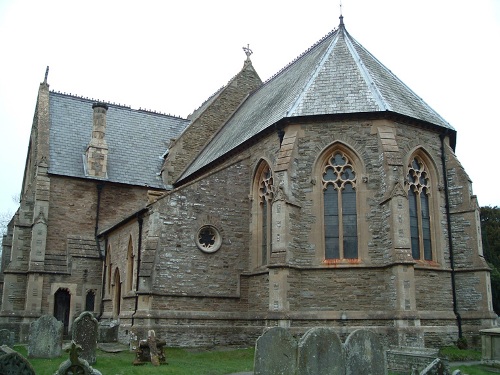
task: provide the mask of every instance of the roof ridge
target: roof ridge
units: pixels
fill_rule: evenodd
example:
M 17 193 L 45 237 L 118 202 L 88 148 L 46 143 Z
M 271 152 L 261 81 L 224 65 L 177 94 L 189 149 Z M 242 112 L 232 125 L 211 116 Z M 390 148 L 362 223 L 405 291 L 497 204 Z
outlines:
M 128 109 L 132 111 L 149 113 L 163 116 L 186 120 L 184 117 L 172 114 L 151 109 L 142 108 L 142 107 L 137 108 L 133 108 L 129 105 L 108 101 L 103 100 L 89 97 L 82 96 L 70 93 L 62 92 L 60 91 L 50 90 L 50 93 L 73 98 L 85 100 L 91 102 L 105 103 L 110 106 L 119 108 Z
M 292 65 L 297 61 L 299 60 L 308 53 L 332 35 L 340 29 L 336 28 L 332 30 L 315 43 L 305 51 L 298 56 L 285 66 L 276 73 L 269 78 L 264 82 L 263 81 L 263 85 L 267 84 L 268 82 L 274 79 L 285 71 Z

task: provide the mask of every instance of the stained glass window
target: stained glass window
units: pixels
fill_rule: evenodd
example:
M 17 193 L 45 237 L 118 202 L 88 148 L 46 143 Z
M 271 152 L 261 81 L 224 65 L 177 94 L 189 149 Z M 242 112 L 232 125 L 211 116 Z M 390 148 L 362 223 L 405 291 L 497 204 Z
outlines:
M 261 244 L 261 256 L 260 261 L 261 265 L 267 264 L 267 259 L 271 251 L 272 243 L 272 210 L 273 188 L 273 179 L 272 172 L 269 166 L 265 165 L 259 177 L 259 191 L 260 213 Z

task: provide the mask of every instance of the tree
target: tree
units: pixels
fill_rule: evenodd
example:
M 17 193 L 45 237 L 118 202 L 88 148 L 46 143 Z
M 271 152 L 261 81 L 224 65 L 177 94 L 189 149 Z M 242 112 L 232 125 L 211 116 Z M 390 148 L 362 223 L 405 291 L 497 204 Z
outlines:
M 492 269 L 491 274 L 491 282 L 493 306 L 495 312 L 500 315 L 500 208 L 496 206 L 495 207 L 487 206 L 480 208 L 482 239 L 485 258 L 489 265 Z

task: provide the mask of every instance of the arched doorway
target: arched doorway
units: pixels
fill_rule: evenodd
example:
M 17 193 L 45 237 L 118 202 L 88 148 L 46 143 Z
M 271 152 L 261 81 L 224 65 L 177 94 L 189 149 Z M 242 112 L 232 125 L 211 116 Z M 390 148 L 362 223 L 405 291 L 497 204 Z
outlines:
M 63 333 L 65 336 L 68 335 L 69 329 L 70 307 L 71 295 L 68 289 L 59 288 L 56 292 L 54 296 L 54 317 L 63 323 Z
M 120 314 L 121 302 L 121 282 L 120 273 L 118 268 L 115 269 L 114 278 L 114 285 L 113 306 L 113 314 L 114 320 L 118 318 Z

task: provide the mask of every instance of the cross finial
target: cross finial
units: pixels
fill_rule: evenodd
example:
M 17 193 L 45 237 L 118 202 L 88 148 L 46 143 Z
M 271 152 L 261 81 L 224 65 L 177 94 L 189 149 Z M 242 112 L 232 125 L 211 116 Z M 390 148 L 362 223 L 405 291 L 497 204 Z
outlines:
M 340 18 L 339 16 L 340 22 L 339 27 L 343 27 L 344 25 L 342 11 L 342 0 L 339 0 L 340 4 Z
M 254 54 L 253 53 L 253 51 L 249 48 L 249 44 L 247 44 L 247 47 L 243 47 L 243 49 L 247 57 L 247 61 L 250 60 L 250 55 Z

